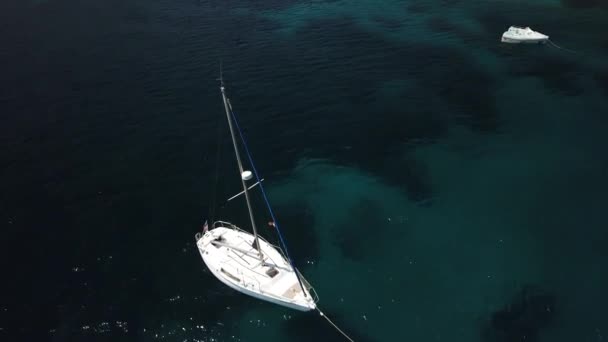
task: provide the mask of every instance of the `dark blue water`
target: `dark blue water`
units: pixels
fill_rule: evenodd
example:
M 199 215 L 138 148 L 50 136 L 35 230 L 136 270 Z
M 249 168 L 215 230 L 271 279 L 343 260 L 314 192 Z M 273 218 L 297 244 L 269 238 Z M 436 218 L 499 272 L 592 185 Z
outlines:
M 320 293 L 322 308 L 357 341 L 603 341 L 608 337 L 607 250 L 608 134 L 608 10 L 605 1 L 425 1 L 373 0 L 343 1 L 49 0 L 5 1 L 0 6 L 0 340 L 5 341 L 340 341 L 340 336 L 315 314 L 294 312 L 243 296 L 223 286 L 206 270 L 194 245 L 194 236 L 214 206 L 219 217 L 247 226 L 243 203 L 218 204 L 238 191 L 238 178 L 224 120 L 217 79 L 221 59 L 229 92 L 297 264 Z M 577 54 L 545 46 L 513 46 L 498 43 L 501 33 L 512 24 L 529 25 Z M 222 149 L 218 183 L 215 179 L 218 132 Z M 257 198 L 255 204 L 261 225 L 269 219 Z

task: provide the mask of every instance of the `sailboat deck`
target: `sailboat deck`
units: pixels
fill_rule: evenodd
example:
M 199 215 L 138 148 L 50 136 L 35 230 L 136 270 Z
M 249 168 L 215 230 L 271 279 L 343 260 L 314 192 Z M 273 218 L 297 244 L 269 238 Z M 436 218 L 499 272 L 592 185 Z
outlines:
M 210 231 L 202 238 L 197 243 L 205 262 L 211 270 L 215 270 L 214 274 L 221 276 L 220 280 L 243 292 L 242 288 L 262 296 L 271 297 L 278 301 L 291 302 L 314 307 L 314 302 L 308 293 L 304 293 L 296 275 L 291 266 L 275 248 L 264 240 L 259 240 L 263 258 L 260 258 L 260 254 L 253 246 L 253 236 L 246 232 L 225 228 L 217 228 Z
M 286 297 L 287 298 L 293 299 L 302 292 L 300 285 L 297 283 L 294 284 L 284 292 L 282 296 Z

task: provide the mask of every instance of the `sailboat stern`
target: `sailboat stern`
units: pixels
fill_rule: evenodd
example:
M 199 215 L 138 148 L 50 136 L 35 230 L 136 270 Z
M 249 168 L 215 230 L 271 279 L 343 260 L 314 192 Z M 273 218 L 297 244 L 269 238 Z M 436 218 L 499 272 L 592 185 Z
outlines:
M 300 282 L 297 277 L 295 272 L 290 270 L 288 271 L 283 271 L 282 274 L 271 281 L 266 282 L 262 287 L 262 291 L 275 297 L 283 302 L 283 305 L 302 311 L 308 311 L 316 309 L 317 298 L 310 293 L 314 291 L 311 287 L 307 287 L 305 282 Z

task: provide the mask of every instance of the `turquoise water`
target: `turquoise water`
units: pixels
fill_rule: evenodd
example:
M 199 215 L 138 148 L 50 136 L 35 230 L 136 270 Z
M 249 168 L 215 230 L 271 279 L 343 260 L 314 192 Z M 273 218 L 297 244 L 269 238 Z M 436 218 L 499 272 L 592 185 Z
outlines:
M 96 1 L 48 0 L 0 4 L 0 90 L 0 214 L 3 281 L 0 293 L 0 336 L 1 340 L 105 341 L 340 341 L 340 336 L 315 314 L 294 312 L 243 296 L 217 282 L 202 264 L 193 240 L 213 205 L 239 191 L 216 79 L 221 58 L 232 106 L 239 116 L 295 261 L 320 295 L 320 307 L 357 341 L 523 341 L 601 341 L 608 335 L 606 225 L 608 94 L 608 14 L 605 2 L 543 1 L 337 1 Z M 498 43 L 503 30 L 514 24 L 531 26 L 577 54 L 545 46 L 513 46 Z M 242 202 L 218 207 L 220 217 L 246 226 L 247 219 Z M 218 123 L 222 150 L 217 191 L 213 197 Z M 261 227 L 269 220 L 258 197 L 254 202 Z M 264 228 L 263 234 L 273 241 L 272 232 Z

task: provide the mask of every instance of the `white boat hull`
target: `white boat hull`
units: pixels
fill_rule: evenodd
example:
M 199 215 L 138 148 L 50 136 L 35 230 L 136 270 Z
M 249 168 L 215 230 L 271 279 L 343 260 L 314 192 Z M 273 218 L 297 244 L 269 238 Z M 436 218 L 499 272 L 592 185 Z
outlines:
M 547 38 L 527 39 L 515 39 L 503 36 L 501 39 L 501 42 L 509 43 L 522 44 L 535 44 L 544 43 L 549 39 Z
M 260 262 L 258 251 L 252 247 L 253 235 L 241 230 L 224 227 L 217 227 L 207 232 L 197 240 L 197 247 L 204 262 L 213 275 L 226 285 L 244 294 L 282 306 L 301 311 L 308 311 L 316 309 L 316 302 L 306 286 L 302 287 L 299 282 L 295 272 L 279 251 L 262 239 L 260 239 L 260 247 L 264 255 L 264 262 Z M 265 272 L 272 268 L 278 271 L 277 275 L 271 276 Z
M 301 311 L 309 311 L 314 309 L 314 307 L 304 307 L 301 305 L 287 302 L 276 299 L 266 296 L 254 291 L 251 291 L 241 286 L 238 286 L 231 282 L 224 279 L 223 275 L 219 274 L 219 272 L 211 267 L 206 263 L 208 268 L 214 275 L 217 278 L 223 283 L 233 289 L 242 293 L 253 297 L 259 299 L 283 306 L 293 309 Z

